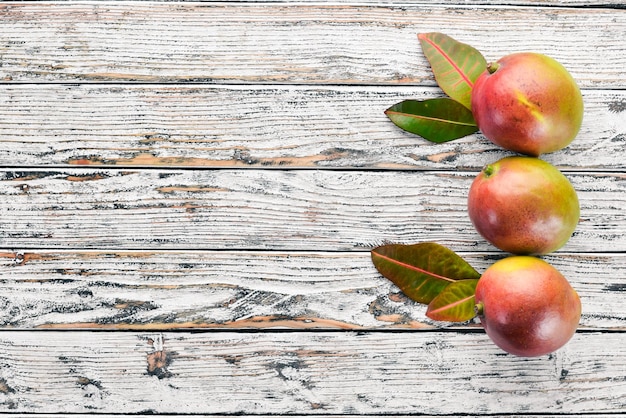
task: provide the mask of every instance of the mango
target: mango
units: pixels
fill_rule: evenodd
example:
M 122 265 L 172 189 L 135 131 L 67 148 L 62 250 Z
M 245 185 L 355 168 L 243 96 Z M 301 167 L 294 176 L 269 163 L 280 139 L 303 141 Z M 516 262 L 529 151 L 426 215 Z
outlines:
M 485 137 L 495 144 L 505 149 L 532 156 L 537 156 L 559 150 L 569 145 L 579 132 L 583 117 L 583 99 L 577 83 L 568 71 L 557 61 L 545 55 L 532 52 L 521 52 L 508 55 L 493 63 L 488 64 L 487 68 L 477 79 L 472 89 L 471 106 L 472 112 L 479 128 Z
M 486 165 L 474 180 L 468 193 L 467 205 L 469 218 L 480 235 L 497 248 L 518 255 L 542 255 L 550 253 L 560 248 L 569 240 L 578 224 L 580 213 L 579 201 L 576 191 L 569 181 L 556 167 L 538 158 L 522 156 L 509 156 L 491 164 Z
M 504 351 L 518 356 L 531 357 L 543 355 L 556 351 L 568 342 L 575 333 L 581 317 L 581 303 L 578 295 L 564 276 L 555 268 L 544 260 L 529 256 L 513 256 L 497 261 L 486 270 L 478 281 L 475 294 L 476 310 L 481 323 L 490 339 Z

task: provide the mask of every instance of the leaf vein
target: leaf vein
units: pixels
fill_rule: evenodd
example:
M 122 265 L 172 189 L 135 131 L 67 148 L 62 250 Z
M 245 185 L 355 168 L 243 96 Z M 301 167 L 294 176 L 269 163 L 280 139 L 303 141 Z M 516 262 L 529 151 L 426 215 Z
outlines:
M 438 118 L 412 114 L 408 113 L 389 110 L 387 113 L 390 114 L 418 119 L 435 121 L 436 122 L 448 123 L 457 125 L 473 127 L 478 126 L 474 123 L 458 121 L 447 119 Z
M 379 257 L 385 260 L 396 264 L 402 267 L 428 275 L 435 278 L 450 282 L 456 282 L 452 279 L 451 278 L 434 273 L 410 264 L 399 261 L 387 256 L 383 255 L 379 253 L 374 253 Z
M 456 301 L 450 304 L 444 305 L 436 309 L 431 310 L 431 313 L 435 314 L 444 311 L 449 310 L 454 307 L 458 306 L 474 298 L 474 295 L 471 295 Z
M 450 64 L 466 83 L 472 89 L 474 84 L 471 80 L 451 58 L 448 55 L 440 46 L 435 43 L 429 38 L 425 38 L 426 42 L 427 42 L 440 53 L 444 60 Z

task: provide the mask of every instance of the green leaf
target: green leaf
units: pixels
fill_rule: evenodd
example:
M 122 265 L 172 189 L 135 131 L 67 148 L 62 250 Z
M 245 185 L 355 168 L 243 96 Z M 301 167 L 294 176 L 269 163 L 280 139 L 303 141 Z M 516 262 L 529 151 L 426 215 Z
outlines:
M 467 280 L 462 280 L 451 283 L 437 296 L 430 302 L 426 314 L 430 318 L 437 321 L 462 322 L 472 319 L 476 314 L 474 310 L 475 303 L 475 299 L 474 295 L 478 279 L 471 279 Z
M 418 302 L 428 304 L 447 286 L 454 281 L 465 279 L 478 279 L 481 275 L 453 251 L 437 243 L 426 242 L 412 245 L 396 244 L 384 245 L 371 250 L 372 261 L 380 273 L 400 288 L 405 295 Z
M 444 34 L 435 32 L 431 33 L 421 33 L 417 35 L 425 56 L 429 61 L 436 80 L 443 91 L 449 96 L 464 105 L 467 109 L 471 109 L 471 92 L 477 78 L 486 70 L 487 64 L 485 59 L 479 51 L 469 45 L 461 43 Z
M 399 127 L 407 131 L 418 135 L 432 142 L 441 143 L 457 139 L 478 131 L 477 126 L 471 111 L 459 103 L 449 98 L 438 98 L 420 101 L 412 100 L 406 100 L 396 104 L 385 111 L 390 120 Z

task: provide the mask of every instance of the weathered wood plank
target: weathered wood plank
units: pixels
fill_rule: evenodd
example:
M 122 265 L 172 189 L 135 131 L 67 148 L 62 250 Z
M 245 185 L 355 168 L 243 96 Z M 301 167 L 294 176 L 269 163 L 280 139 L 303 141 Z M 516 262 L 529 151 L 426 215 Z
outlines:
M 408 300 L 396 287 L 377 273 L 371 262 L 369 252 L 343 253 L 188 251 L 160 252 L 99 251 L 65 252 L 38 251 L 25 253 L 0 253 L 0 327 L 16 329 L 44 328 L 142 329 L 223 328 L 250 329 L 290 328 L 295 329 L 381 329 L 449 327 L 454 324 L 435 323 L 425 316 L 425 306 Z M 626 330 L 626 312 L 623 301 L 626 284 L 626 254 L 564 254 L 545 258 L 566 276 L 581 296 L 583 311 L 580 328 Z M 501 253 L 464 253 L 463 257 L 480 272 L 484 271 Z
M 415 38 L 418 32 L 443 31 L 479 49 L 491 60 L 518 50 L 533 50 L 550 54 L 566 66 L 583 87 L 622 88 L 626 74 L 626 11 L 619 9 L 585 8 L 461 6 L 423 5 L 330 5 L 287 3 L 269 4 L 150 2 L 12 2 L 0 4 L 0 31 L 2 63 L 0 79 L 18 81 L 176 81 L 302 83 L 377 83 L 434 85 L 432 74 Z
M 389 172 L 294 170 L 137 170 L 133 171 L 80 169 L 66 170 L 0 170 L 0 245 L 7 249 L 47 248 L 68 249 L 84 248 L 149 249 L 255 249 L 332 251 L 368 249 L 385 241 L 404 242 L 437 241 L 456 250 L 493 250 L 475 231 L 466 213 L 467 192 L 476 172 Z M 569 177 L 578 192 L 581 205 L 581 220 L 573 237 L 562 250 L 569 251 L 597 252 L 626 250 L 626 219 L 623 209 L 626 205 L 626 177 L 621 174 L 570 173 Z
M 600 5 L 596 0 L 527 0 L 522 7 L 501 7 L 521 0 L 475 2 L 410 5 L 385 1 L 347 5 L 323 2 L 297 2 L 3 2 L 0 6 L 0 178 L 0 350 L 0 416 L 155 416 L 277 415 L 335 417 L 423 415 L 545 416 L 626 415 L 626 312 L 623 307 L 626 266 L 624 144 L 626 10 L 525 6 Z M 409 242 L 436 240 L 462 251 L 480 271 L 501 255 L 478 238 L 465 215 L 465 194 L 477 167 L 504 154 L 479 136 L 436 147 L 395 129 L 381 111 L 400 98 L 439 94 L 414 34 L 432 30 L 444 31 L 483 50 L 490 59 L 521 48 L 546 52 L 563 62 L 585 88 L 586 120 L 579 138 L 569 149 L 545 157 L 567 171 L 580 194 L 584 214 L 576 235 L 563 252 L 546 258 L 568 276 L 584 301 L 581 326 L 571 343 L 554 355 L 524 360 L 502 354 L 474 324 L 442 329 L 373 270 L 367 249 L 386 240 Z M 70 168 L 68 164 L 94 164 L 103 168 Z M 399 168 L 448 171 L 400 172 Z
M 437 97 L 442 94 L 438 88 L 374 87 L 277 87 L 129 85 L 9 85 L 0 85 L 0 115 L 5 115 L 0 126 L 0 166 L 21 166 L 87 164 L 100 166 L 281 167 L 421 169 L 462 168 L 476 169 L 506 153 L 479 135 L 443 144 L 433 144 L 417 136 L 406 133 L 393 125 L 383 113 L 385 109 L 402 100 Z M 562 168 L 613 170 L 626 168 L 623 152 L 626 138 L 626 91 L 585 90 L 585 118 L 580 134 L 568 148 L 543 157 Z
M 185 414 L 165 415 L 159 414 L 159 418 L 223 418 L 223 415 Z M 115 414 L 111 415 L 105 414 L 98 414 L 97 418 L 154 418 L 154 414 L 142 415 L 144 414 Z M 20 418 L 57 418 L 65 415 L 59 414 L 20 414 Z M 363 415 L 339 415 L 315 414 L 315 418 L 361 418 Z M 418 415 L 423 418 L 457 418 L 457 415 L 422 415 Z M 93 418 L 94 414 L 72 414 L 72 418 Z M 595 418 L 606 418 L 606 414 L 592 414 L 586 413 L 584 417 Z M 554 418 L 554 415 L 533 414 L 532 418 Z M 558 414 L 559 418 L 580 418 L 580 415 Z M 490 413 L 489 418 L 509 418 L 511 415 L 491 415 Z M 367 417 L 378 418 L 385 418 L 389 415 L 382 415 L 368 414 Z M 294 418 L 301 418 L 310 417 L 310 415 L 295 415 L 289 414 L 288 416 Z M 246 415 L 247 418 L 264 418 L 266 415 Z M 394 415 L 394 417 L 401 418 L 410 418 L 416 415 Z M 611 417 L 626 417 L 626 414 L 611 414 Z M 10 418 L 16 415 L 10 415 L 0 414 L 0 417 Z
M 210 333 L 0 332 L 0 374 L 5 390 L 0 393 L 1 412 L 132 413 L 277 414 L 419 414 L 544 413 L 626 413 L 626 333 L 578 333 L 563 349 L 552 355 L 526 359 L 506 355 L 491 343 L 485 333 L 417 332 L 395 333 L 310 332 L 268 333 Z M 455 402 L 459 393 L 464 394 L 462 402 Z

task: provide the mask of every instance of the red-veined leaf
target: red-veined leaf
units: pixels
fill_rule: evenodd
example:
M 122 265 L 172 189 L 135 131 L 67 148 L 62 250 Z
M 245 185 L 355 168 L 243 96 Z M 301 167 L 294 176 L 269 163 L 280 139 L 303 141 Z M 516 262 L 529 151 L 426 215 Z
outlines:
M 438 84 L 447 95 L 464 105 L 467 109 L 471 109 L 471 92 L 476 79 L 486 70 L 487 64 L 485 59 L 479 51 L 468 45 L 460 42 L 442 33 L 432 32 L 434 33 L 421 33 L 417 35 L 425 56 L 431 64 L 431 68 Z
M 478 279 L 481 275 L 463 259 L 453 251 L 437 243 L 427 242 L 412 245 L 396 244 L 390 244 L 377 247 L 371 251 L 372 260 L 375 266 L 382 275 L 393 282 L 408 297 L 418 302 L 428 304 L 447 286 L 454 281 L 465 279 Z
M 399 127 L 407 131 L 418 135 L 432 142 L 441 143 L 457 139 L 479 131 L 471 111 L 461 104 L 449 98 L 437 98 L 419 101 L 415 100 L 406 100 L 396 104 L 385 111 L 390 120 Z
M 462 280 L 451 283 L 443 289 L 444 290 L 430 302 L 426 314 L 430 318 L 437 321 L 462 322 L 472 319 L 476 314 L 474 310 L 475 303 L 475 299 L 474 295 L 478 279 L 470 279 L 468 280 Z

